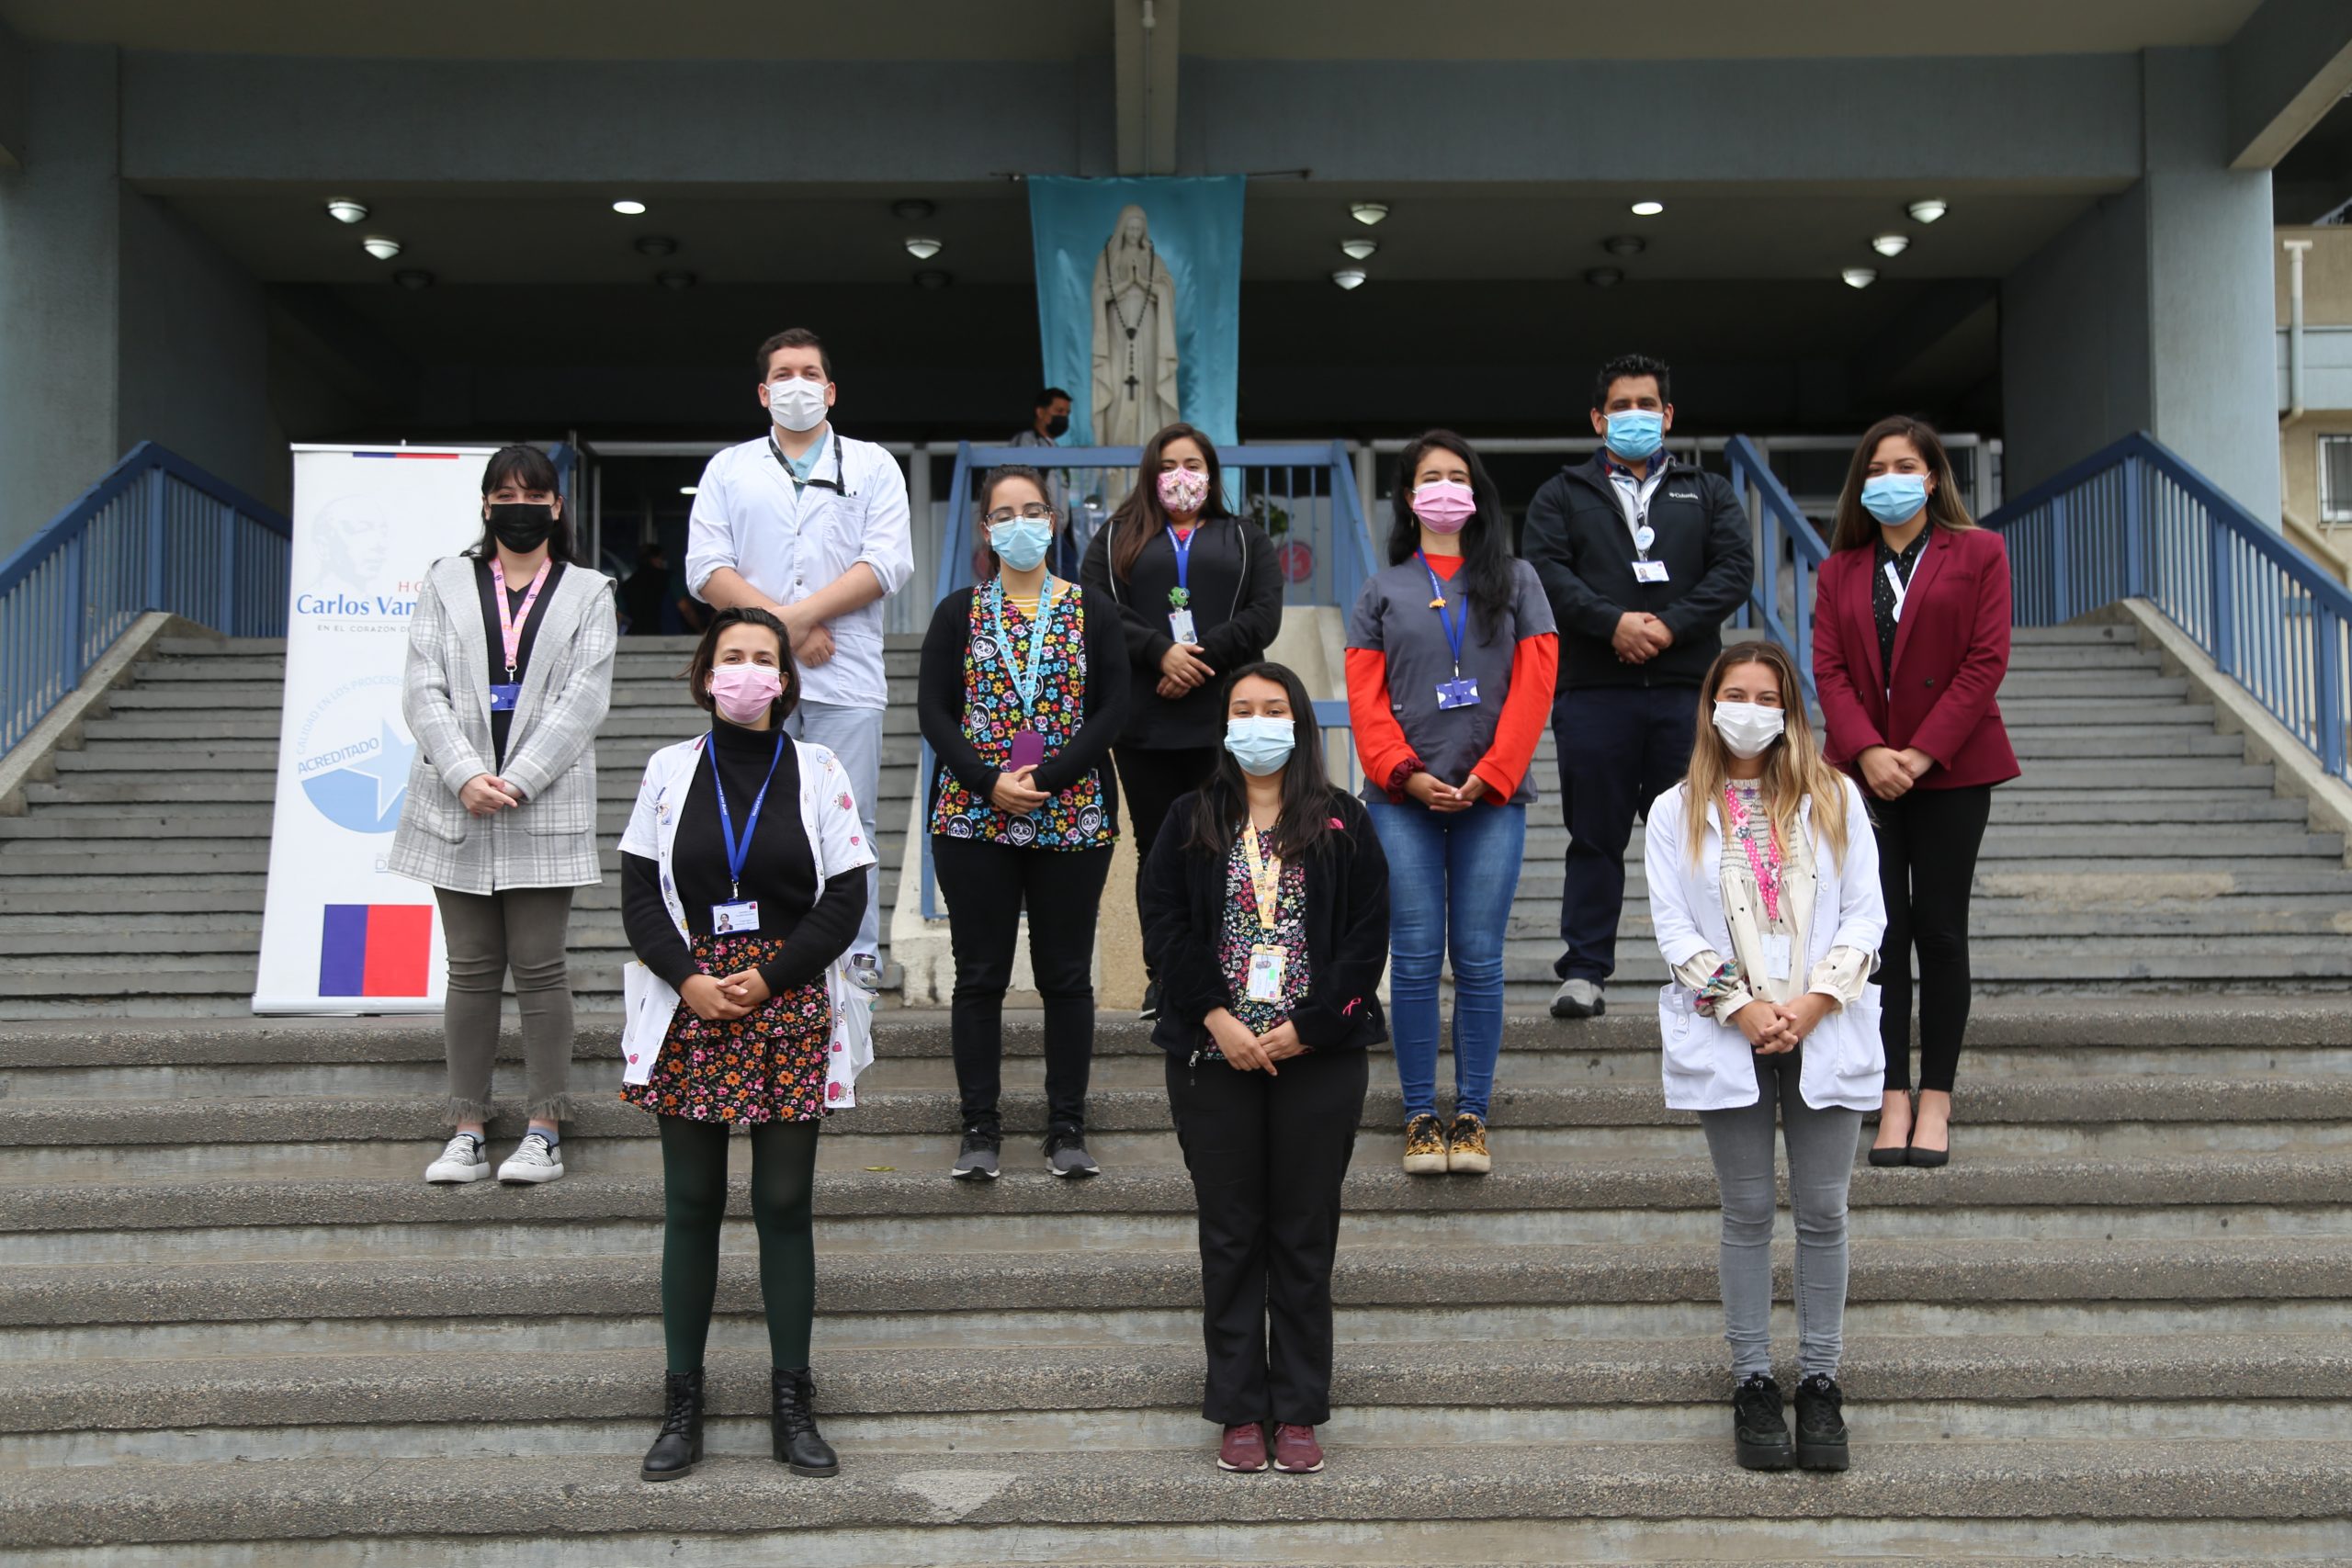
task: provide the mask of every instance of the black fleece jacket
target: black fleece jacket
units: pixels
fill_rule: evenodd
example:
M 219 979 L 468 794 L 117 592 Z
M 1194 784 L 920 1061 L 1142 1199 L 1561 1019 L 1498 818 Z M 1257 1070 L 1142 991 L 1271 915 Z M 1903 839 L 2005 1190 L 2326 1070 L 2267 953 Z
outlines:
M 1177 585 L 1176 555 L 1165 530 L 1144 546 L 1128 581 L 1118 581 L 1111 566 L 1111 549 L 1121 526 L 1115 518 L 1093 537 L 1081 566 L 1080 580 L 1088 589 L 1117 604 L 1131 663 L 1129 716 L 1120 740 L 1125 748 L 1188 749 L 1219 745 L 1226 721 L 1219 697 L 1224 674 L 1263 658 L 1282 625 L 1283 586 L 1274 544 L 1255 522 L 1231 517 L 1204 520 L 1196 530 L 1187 557 L 1186 581 L 1202 657 L 1220 676 L 1172 701 L 1158 695 L 1161 661 L 1170 646 L 1168 594 Z

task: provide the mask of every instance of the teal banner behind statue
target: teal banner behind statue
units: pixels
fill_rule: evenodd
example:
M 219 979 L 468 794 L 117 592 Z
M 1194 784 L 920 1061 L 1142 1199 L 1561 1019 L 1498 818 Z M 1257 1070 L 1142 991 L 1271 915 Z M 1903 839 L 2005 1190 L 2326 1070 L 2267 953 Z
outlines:
M 1221 446 L 1236 443 L 1238 321 L 1244 179 L 1238 175 L 1203 178 L 1086 179 L 1059 176 L 1028 177 L 1045 381 L 1073 393 L 1069 445 L 1134 446 L 1179 418 L 1198 426 Z

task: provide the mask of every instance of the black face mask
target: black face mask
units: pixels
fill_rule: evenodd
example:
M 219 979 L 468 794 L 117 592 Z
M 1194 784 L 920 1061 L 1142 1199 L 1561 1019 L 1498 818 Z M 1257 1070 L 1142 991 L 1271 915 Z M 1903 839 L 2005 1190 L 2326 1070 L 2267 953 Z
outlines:
M 1046 429 L 1049 436 L 1058 438 L 1067 433 L 1069 427 L 1069 418 L 1066 415 L 1056 415 L 1048 420 Z
M 553 509 L 547 504 L 528 502 L 507 502 L 490 504 L 488 521 L 491 531 L 500 544 L 519 554 L 528 554 L 548 539 L 553 528 L 555 518 Z

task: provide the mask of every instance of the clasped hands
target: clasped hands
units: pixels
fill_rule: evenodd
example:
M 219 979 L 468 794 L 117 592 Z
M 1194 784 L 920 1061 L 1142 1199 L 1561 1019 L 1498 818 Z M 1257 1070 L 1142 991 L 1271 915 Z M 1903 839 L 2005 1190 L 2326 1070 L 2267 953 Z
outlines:
M 523 803 L 524 794 L 520 786 L 495 775 L 485 773 L 468 780 L 458 790 L 459 802 L 469 814 L 478 818 L 492 817 L 498 810 L 517 807 Z
M 699 1017 L 708 1021 L 726 1021 L 742 1018 L 772 998 L 769 987 L 757 968 L 749 968 L 730 976 L 718 976 L 701 973 L 688 977 L 680 989 L 680 997 Z
M 1936 759 L 1915 747 L 1899 750 L 1882 745 L 1864 749 L 1856 760 L 1866 785 L 1874 797 L 1891 801 L 1907 794 L 1936 763 Z
M 1216 671 L 1201 656 L 1205 650 L 1201 644 L 1173 643 L 1159 660 L 1161 674 L 1156 689 L 1161 698 L 1170 700 L 1180 698 L 1216 677 Z
M 828 662 L 835 653 L 835 643 L 825 623 L 809 618 L 804 602 L 791 605 L 773 605 L 771 610 L 785 624 L 797 664 L 804 670 L 817 668 Z
M 1643 664 L 1667 650 L 1674 642 L 1674 634 L 1658 617 L 1645 613 L 1627 612 L 1621 616 L 1611 638 L 1611 645 L 1620 661 L 1631 664 Z
M 1427 772 L 1417 772 L 1406 781 L 1406 793 L 1435 812 L 1451 813 L 1467 810 L 1487 794 L 1487 787 L 1484 779 L 1475 773 L 1470 774 L 1461 785 L 1447 785 Z
M 1255 1034 L 1228 1010 L 1219 1007 L 1207 1013 L 1204 1023 L 1227 1062 L 1240 1071 L 1264 1071 L 1271 1077 L 1279 1077 L 1275 1063 L 1304 1054 L 1309 1049 L 1300 1042 L 1293 1023 L 1286 1020 L 1262 1034 Z
M 1808 992 L 1787 1003 L 1773 1003 L 1758 998 L 1748 1001 L 1731 1017 L 1758 1055 L 1784 1054 L 1793 1050 L 1837 1005 L 1832 998 L 1821 992 Z

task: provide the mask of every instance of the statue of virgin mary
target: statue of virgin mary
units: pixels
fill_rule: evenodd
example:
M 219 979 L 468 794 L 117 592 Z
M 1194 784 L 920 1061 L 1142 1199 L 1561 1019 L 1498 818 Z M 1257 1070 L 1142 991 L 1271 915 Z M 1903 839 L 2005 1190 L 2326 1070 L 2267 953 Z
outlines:
M 1095 442 L 1104 446 L 1137 446 L 1179 417 L 1177 332 L 1171 276 L 1149 242 L 1147 215 L 1139 205 L 1124 208 L 1094 268 L 1091 407 Z

